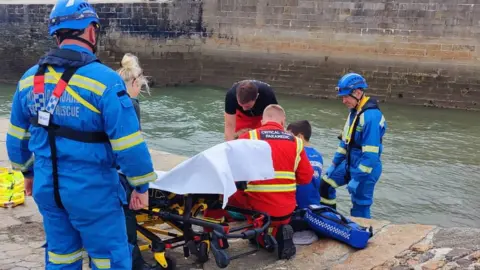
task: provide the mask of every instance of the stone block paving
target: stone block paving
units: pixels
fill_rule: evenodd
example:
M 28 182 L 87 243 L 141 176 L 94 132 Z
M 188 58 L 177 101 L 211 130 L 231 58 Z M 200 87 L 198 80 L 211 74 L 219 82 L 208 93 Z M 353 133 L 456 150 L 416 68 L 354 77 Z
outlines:
M 387 261 L 381 266 L 374 268 L 374 270 L 390 269 L 397 270 L 433 270 L 437 269 L 446 270 L 454 270 L 458 269 L 473 270 L 480 270 L 480 229 L 468 228 L 437 228 L 430 233 L 421 241 L 413 245 L 408 249 L 398 254 L 393 258 Z
M 0 270 L 25 270 L 29 269 L 36 270 L 45 269 L 44 262 L 44 258 L 45 254 L 43 246 L 45 242 L 41 215 L 37 211 L 36 206 L 32 198 L 28 197 L 24 205 L 19 206 L 9 209 L 0 208 L 0 243 Z

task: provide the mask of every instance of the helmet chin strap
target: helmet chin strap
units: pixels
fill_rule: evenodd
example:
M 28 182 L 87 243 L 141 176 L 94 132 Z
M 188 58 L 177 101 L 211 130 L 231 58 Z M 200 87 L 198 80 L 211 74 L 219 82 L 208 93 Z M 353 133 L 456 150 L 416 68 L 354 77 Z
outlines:
M 356 104 L 355 107 L 357 107 L 361 99 L 363 98 L 364 94 L 363 92 L 362 95 L 360 98 L 355 97 L 353 94 L 353 92 L 348 95 L 356 100 Z
M 84 32 L 84 30 L 79 31 L 75 30 L 73 31 L 69 31 L 65 33 L 59 34 L 57 34 L 58 40 L 59 38 L 58 44 L 60 44 L 66 39 L 71 39 L 79 41 L 86 44 L 91 48 L 93 53 L 95 54 L 97 50 L 97 41 L 96 44 L 93 44 L 87 40 L 79 36 L 82 35 Z

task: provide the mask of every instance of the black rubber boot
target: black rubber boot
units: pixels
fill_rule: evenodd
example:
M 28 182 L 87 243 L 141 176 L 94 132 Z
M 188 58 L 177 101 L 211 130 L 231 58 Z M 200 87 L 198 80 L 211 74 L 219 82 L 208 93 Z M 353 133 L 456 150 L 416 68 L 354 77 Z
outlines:
M 303 209 L 296 209 L 293 213 L 291 219 L 289 223 L 289 225 L 291 225 L 295 233 L 296 232 L 305 230 L 309 230 L 310 228 L 307 221 L 304 218 L 306 211 Z
M 287 260 L 293 257 L 296 253 L 296 247 L 293 242 L 293 236 L 294 232 L 293 228 L 289 225 L 281 225 L 278 229 L 278 230 L 275 237 L 278 245 L 278 258 L 281 260 L 287 259 Z
M 153 269 L 148 265 L 147 265 L 145 261 L 144 261 L 139 248 L 138 245 L 135 245 L 132 254 L 132 270 L 136 270 Z

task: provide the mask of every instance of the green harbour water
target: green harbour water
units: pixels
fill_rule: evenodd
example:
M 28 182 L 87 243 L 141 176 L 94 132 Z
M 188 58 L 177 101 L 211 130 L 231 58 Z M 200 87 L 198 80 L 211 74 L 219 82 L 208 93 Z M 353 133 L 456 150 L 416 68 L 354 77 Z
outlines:
M 383 173 L 376 188 L 372 217 L 376 219 L 383 219 L 398 223 L 410 223 L 433 224 L 449 227 L 454 226 L 480 227 L 480 183 L 478 173 L 480 169 L 480 150 L 475 146 L 480 133 L 480 126 L 477 120 L 480 114 L 475 112 L 429 108 L 387 104 L 380 104 L 388 125 L 387 133 L 384 138 Z M 142 116 L 142 127 L 150 147 L 180 155 L 192 156 L 216 144 L 223 142 L 223 123 L 224 89 L 216 89 L 204 87 L 177 88 L 153 88 L 152 96 L 140 97 Z M 330 163 L 338 144 L 337 137 L 343 126 L 348 112 L 340 100 L 323 100 L 279 95 L 278 100 L 287 111 L 287 122 L 303 119 L 309 120 L 313 127 L 312 144 L 323 154 L 325 169 Z M 9 118 L 12 96 L 15 90 L 14 85 L 0 85 L 0 116 Z M 348 215 L 351 202 L 346 188 L 340 188 L 338 192 L 339 210 Z

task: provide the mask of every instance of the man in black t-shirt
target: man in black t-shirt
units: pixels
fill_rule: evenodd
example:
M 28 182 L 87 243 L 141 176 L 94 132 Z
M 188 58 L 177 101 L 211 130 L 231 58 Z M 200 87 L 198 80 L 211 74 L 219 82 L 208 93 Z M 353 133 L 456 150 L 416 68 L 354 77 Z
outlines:
M 255 80 L 244 80 L 234 84 L 227 92 L 225 99 L 225 141 L 233 140 L 242 133 L 250 129 L 254 129 L 260 127 L 263 112 L 266 107 L 271 104 L 278 104 L 273 88 L 267 83 Z

